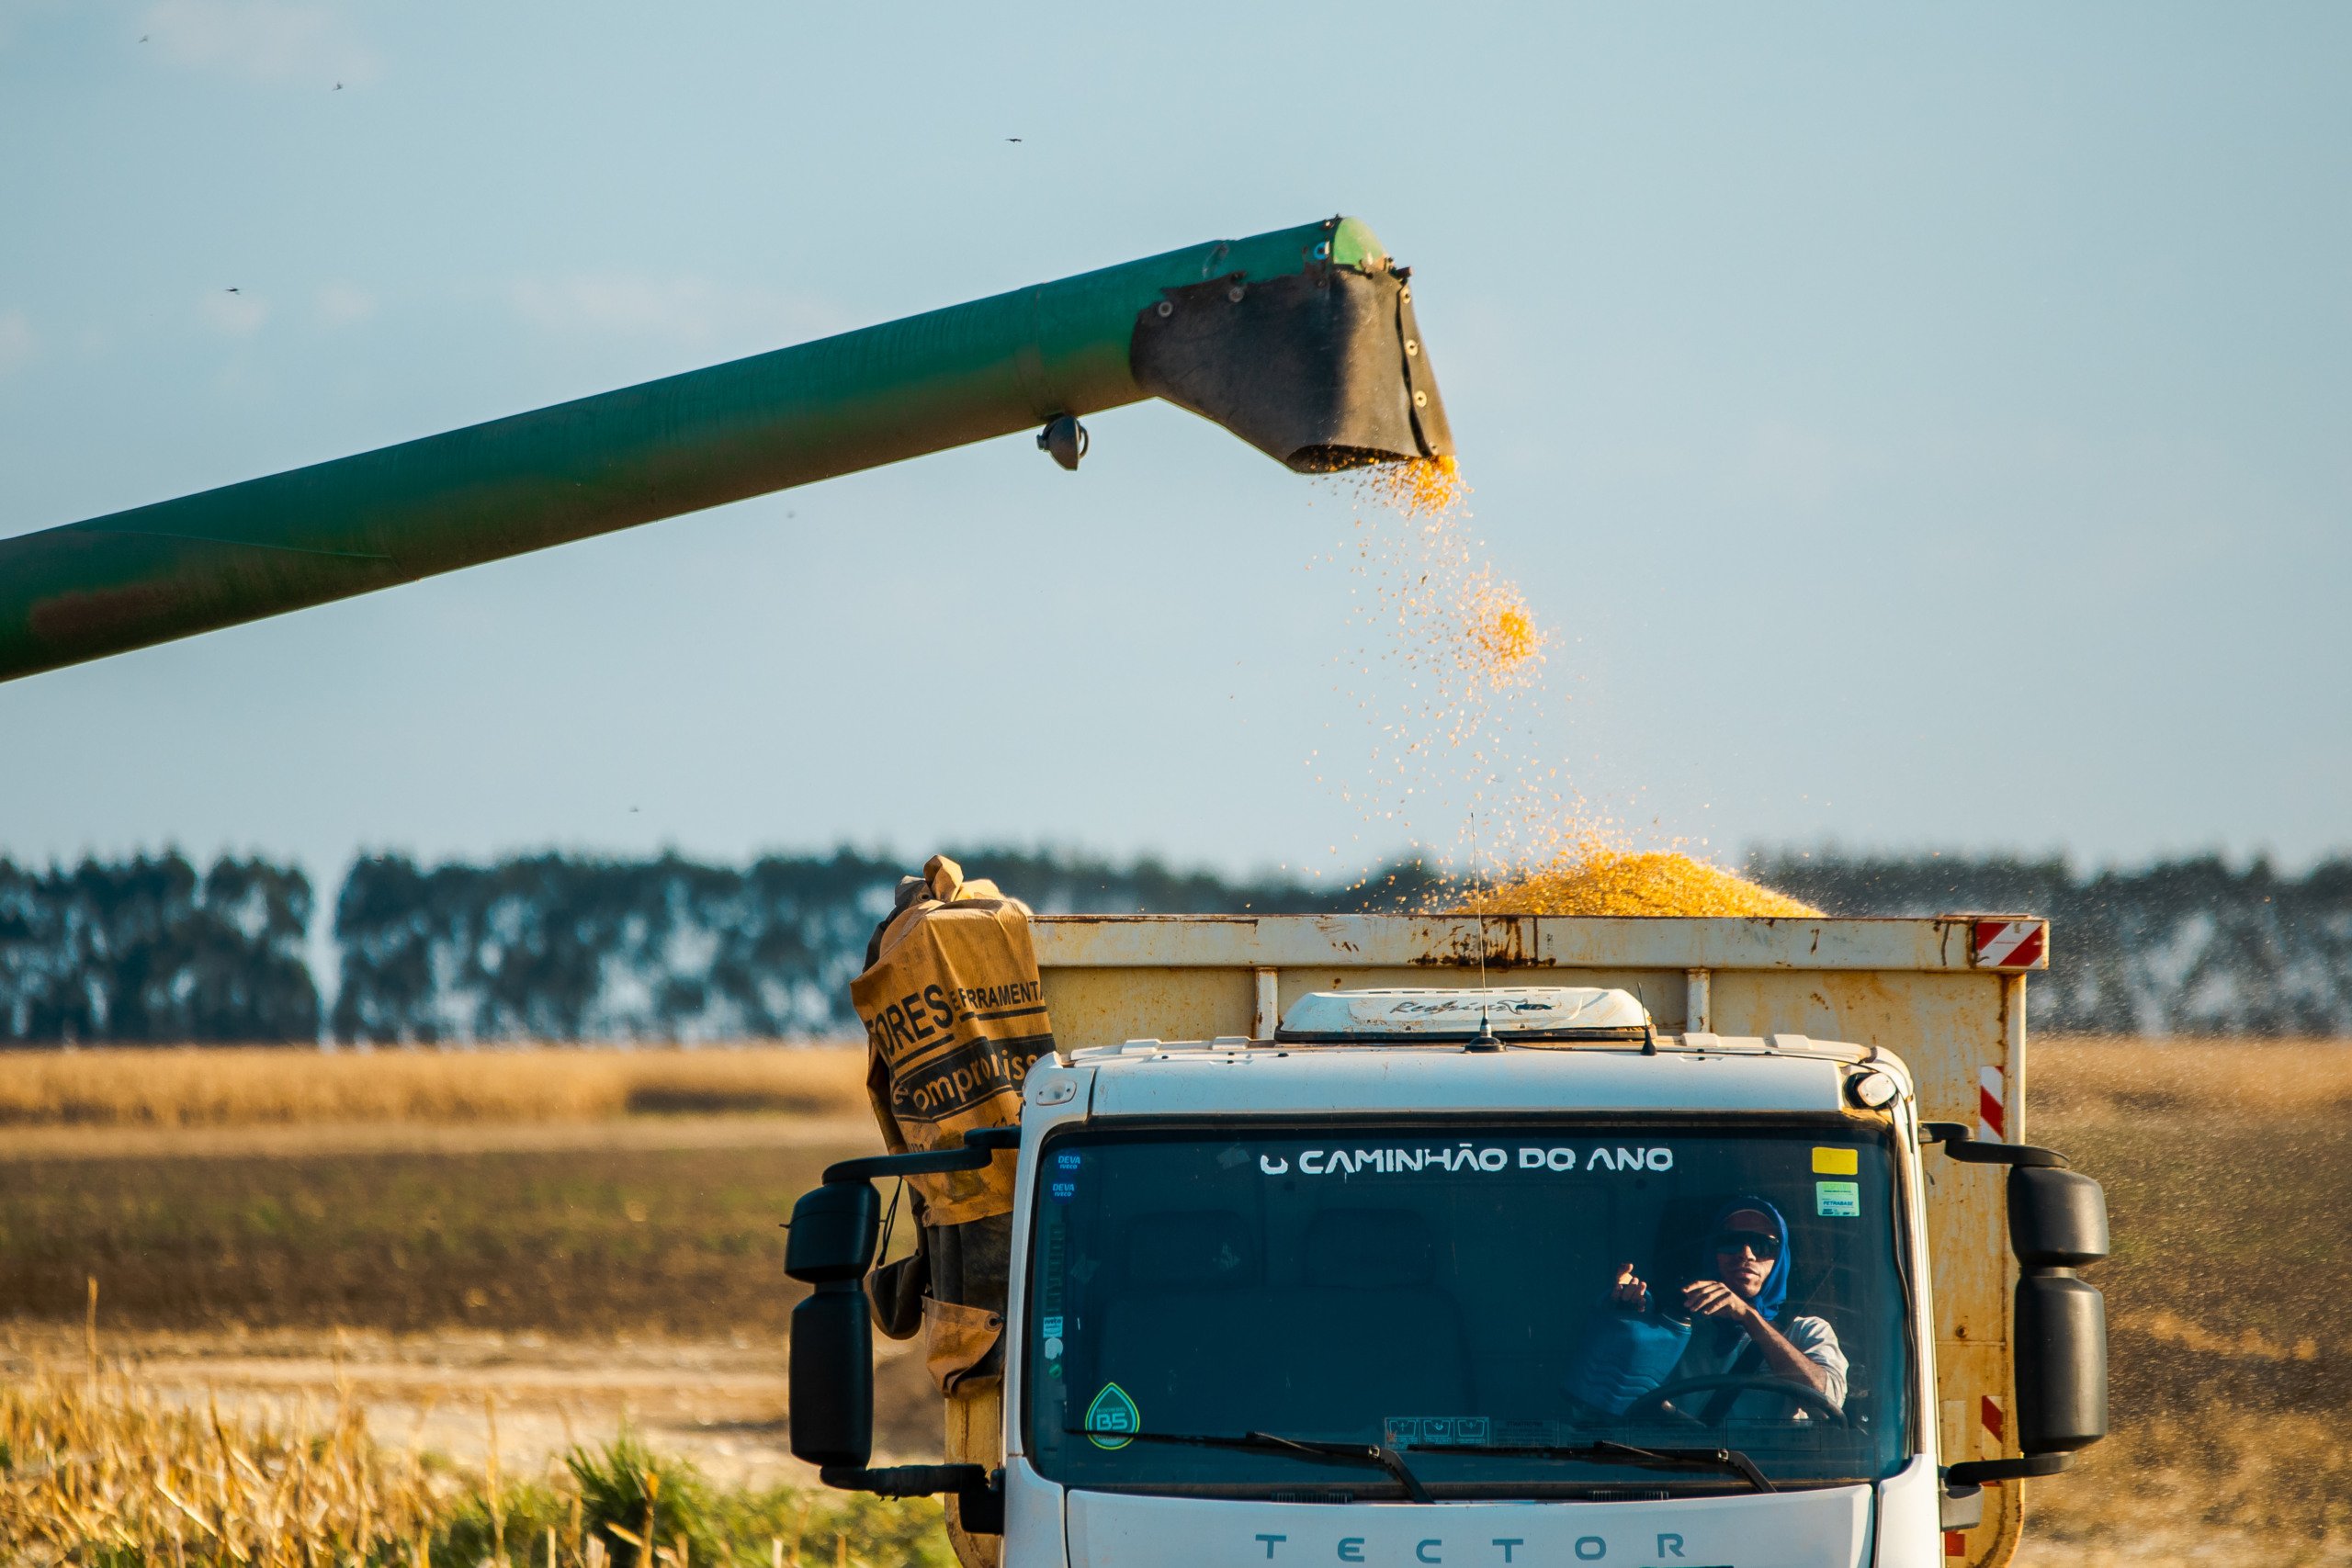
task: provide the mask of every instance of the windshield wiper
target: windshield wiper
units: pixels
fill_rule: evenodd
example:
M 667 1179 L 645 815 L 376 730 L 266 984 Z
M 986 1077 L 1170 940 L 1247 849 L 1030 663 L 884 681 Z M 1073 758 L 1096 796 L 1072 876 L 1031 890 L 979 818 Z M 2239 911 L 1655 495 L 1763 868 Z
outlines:
M 1600 1439 L 1582 1446 L 1446 1445 L 1416 1451 L 1504 1456 L 1520 1455 L 1560 1460 L 1687 1469 L 1708 1469 L 1740 1476 L 1759 1492 L 1776 1492 L 1776 1486 L 1745 1453 L 1731 1449 L 1648 1448 Z
M 1115 1434 L 1137 1441 L 1257 1451 L 1290 1451 L 1312 1457 L 1378 1466 L 1398 1483 L 1413 1503 L 1430 1504 L 1435 1501 L 1396 1449 L 1384 1445 L 1329 1442 L 1294 1438 L 1256 1431 L 1235 1435 L 1137 1432 Z M 1064 1428 L 1071 1436 L 1105 1437 L 1114 1435 L 1087 1428 Z

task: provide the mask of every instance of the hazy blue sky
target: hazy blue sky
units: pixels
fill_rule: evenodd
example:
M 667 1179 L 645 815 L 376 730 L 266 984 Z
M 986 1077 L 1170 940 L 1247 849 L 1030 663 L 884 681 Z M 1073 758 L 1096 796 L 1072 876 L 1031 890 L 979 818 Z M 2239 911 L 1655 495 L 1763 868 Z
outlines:
M 1354 212 L 1408 264 L 1487 541 L 1562 640 L 1550 668 L 1555 754 L 1604 806 L 1727 851 L 1761 840 L 2070 850 L 2093 862 L 2210 847 L 2301 862 L 2352 842 L 2352 11 L 2341 6 L 932 6 L 0 2 L 0 535 L 60 524 L 1192 243 Z M 1347 528 L 1333 498 L 1189 414 L 1152 403 L 1099 417 L 1086 468 L 1064 475 L 1020 436 L 0 687 L 0 852 L 36 858 L 161 843 L 299 853 L 327 873 L 361 844 L 467 856 L 545 844 L 737 857 L 765 847 L 1044 839 L 1219 863 L 1337 865 L 1388 849 L 1305 762 L 1362 749 L 1332 660 L 1353 642 L 1345 576 L 1306 570 Z

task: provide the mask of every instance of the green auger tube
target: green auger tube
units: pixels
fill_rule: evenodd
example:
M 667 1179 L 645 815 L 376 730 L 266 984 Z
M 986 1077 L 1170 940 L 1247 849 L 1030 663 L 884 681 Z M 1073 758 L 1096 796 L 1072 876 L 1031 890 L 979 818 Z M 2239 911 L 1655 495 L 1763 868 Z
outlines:
M 1414 319 L 1408 270 L 1395 265 L 1362 221 L 1339 218 L 1243 240 L 1208 243 L 503 419 L 0 542 L 0 681 L 33 673 L 1029 428 L 1068 466 L 1081 453 L 1075 417 L 1158 395 L 1212 420 L 1303 472 L 1451 454 L 1452 439 Z

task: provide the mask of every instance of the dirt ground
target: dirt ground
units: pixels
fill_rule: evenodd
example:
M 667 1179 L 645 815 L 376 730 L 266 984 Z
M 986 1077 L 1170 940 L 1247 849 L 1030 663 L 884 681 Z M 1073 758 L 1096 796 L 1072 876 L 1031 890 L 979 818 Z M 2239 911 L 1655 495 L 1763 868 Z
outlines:
M 688 1457 L 715 1479 L 747 1485 L 815 1484 L 814 1472 L 789 1456 L 786 1429 L 786 1361 L 782 1343 L 761 1340 L 562 1340 L 539 1335 L 457 1330 L 402 1337 L 367 1331 L 279 1330 L 250 1333 L 110 1332 L 101 1329 L 98 1350 L 107 1363 L 128 1362 L 141 1383 L 168 1403 L 241 1410 L 281 1419 L 330 1410 L 346 1397 L 365 1410 L 370 1435 L 390 1447 L 440 1452 L 470 1468 L 483 1464 L 494 1423 L 503 1472 L 535 1473 L 576 1442 L 602 1442 L 627 1424 L 658 1450 Z M 919 1461 L 939 1458 L 940 1418 L 937 1399 L 913 1348 L 882 1341 L 876 1375 L 877 1462 Z M 17 1323 L 0 1329 L 0 1376 L 87 1365 L 88 1347 L 83 1326 Z
M 569 1338 L 780 1341 L 798 1289 L 782 1276 L 783 1220 L 828 1163 L 880 1149 L 870 1119 L 726 1114 L 497 1124 L 368 1123 L 190 1128 L 32 1127 L 0 1131 L 0 1314 L 36 1321 L 78 1322 L 93 1278 L 110 1329 L 235 1333 L 299 1329 L 426 1335 L 456 1330 Z
M 354 1401 L 378 1440 L 481 1465 L 494 1421 L 503 1471 L 536 1473 L 574 1442 L 607 1440 L 626 1423 L 657 1449 L 690 1458 L 716 1480 L 749 1485 L 815 1483 L 786 1449 L 785 1319 L 800 1292 L 781 1275 L 781 1218 L 826 1162 L 879 1150 L 864 1117 L 722 1115 L 502 1123 L 389 1122 L 189 1127 L 18 1126 L 0 1134 L 0 1376 L 87 1364 L 87 1280 L 98 1279 L 97 1349 L 167 1402 L 289 1417 Z M 914 1348 L 878 1340 L 876 1449 L 893 1461 L 938 1458 L 939 1406 Z

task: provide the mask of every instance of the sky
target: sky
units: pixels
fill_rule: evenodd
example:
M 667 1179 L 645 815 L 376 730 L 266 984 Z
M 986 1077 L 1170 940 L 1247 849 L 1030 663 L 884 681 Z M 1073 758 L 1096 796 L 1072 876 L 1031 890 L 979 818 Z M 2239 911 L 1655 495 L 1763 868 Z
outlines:
M 2329 6 L 1162 7 L 312 4 L 293 0 L 0 0 L 0 536 L 67 523 L 1200 242 L 1353 213 L 1408 265 L 1487 552 L 1552 637 L 1532 740 L 1593 808 L 1657 843 L 2064 852 L 2090 865 L 2212 850 L 2300 866 L 2352 843 L 2352 10 Z M 1406 846 L 1359 801 L 1385 673 L 1361 674 L 1364 584 L 1330 558 L 1352 529 L 1345 500 L 1168 404 L 1091 417 L 1092 450 L 1073 476 L 1017 435 L 0 686 L 0 854 L 35 861 L 161 846 L 298 857 L 326 878 L 361 849 L 470 858 L 545 847 L 738 860 L 763 851 L 1014 841 L 1336 875 Z

